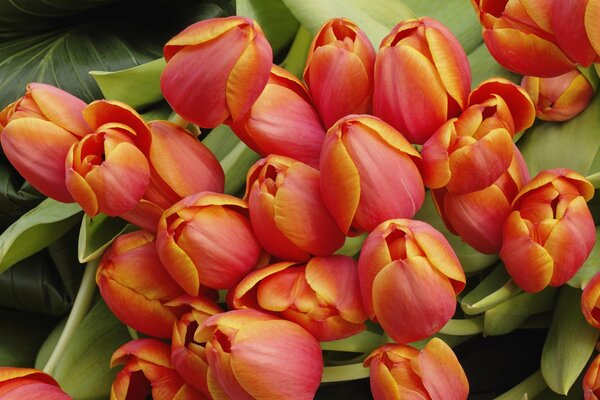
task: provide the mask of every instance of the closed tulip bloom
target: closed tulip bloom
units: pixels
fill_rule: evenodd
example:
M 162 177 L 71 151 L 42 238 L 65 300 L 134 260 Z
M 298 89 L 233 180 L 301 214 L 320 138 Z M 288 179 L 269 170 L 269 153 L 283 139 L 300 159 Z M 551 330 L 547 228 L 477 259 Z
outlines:
M 382 223 L 369 234 L 363 245 L 358 262 L 358 272 L 363 304 L 367 313 L 371 319 L 380 323 L 389 336 L 399 343 L 406 343 L 426 338 L 435 333 L 450 320 L 456 309 L 456 297 L 464 288 L 466 279 L 462 268 L 452 248 L 443 235 L 428 224 L 420 221 L 403 219 L 394 219 Z
M 186 383 L 173 367 L 170 361 L 170 348 L 168 344 L 156 339 L 143 338 L 131 341 L 118 348 L 113 354 L 111 360 L 111 368 L 123 364 L 123 368 L 118 372 L 111 388 L 110 400 L 146 399 L 150 397 L 155 400 L 170 400 L 174 399 L 203 400 L 210 398 Z
M 559 286 L 571 279 L 580 268 L 590 253 L 595 243 L 595 224 L 586 202 L 591 199 L 594 193 L 593 185 L 578 173 L 565 169 L 555 169 L 540 172 L 533 180 L 523 187 L 513 202 L 512 206 L 513 210 L 504 223 L 503 240 L 500 256 L 513 280 L 525 291 L 533 293 L 540 291 L 548 286 Z
M 536 108 L 536 116 L 540 119 L 548 121 L 564 121 L 573 118 L 586 108 L 594 94 L 593 88 L 583 74 L 576 69 L 567 73 L 556 77 L 548 78 L 541 78 L 530 76 L 524 76 L 522 80 L 521 84 L 530 96 Z
M 584 286 L 581 300 L 581 310 L 588 323 L 598 329 L 600 329 L 600 273 L 598 273 Z
M 31 368 L 21 368 L 4 366 L 0 368 L 0 400 L 7 400 L 37 399 L 42 400 L 71 400 L 71 397 L 61 390 L 59 384 L 49 375 L 41 371 Z
M 256 266 L 262 249 L 255 237 L 247 215 L 247 203 L 232 196 L 207 192 L 197 194 L 185 197 L 162 214 L 157 231 L 157 250 L 161 261 L 174 280 L 189 294 L 197 295 L 201 284 L 216 289 L 225 289 L 233 287 Z
M 352 21 L 342 18 L 327 20 L 313 40 L 310 47 L 303 76 L 309 88 L 312 99 L 326 127 L 330 127 L 340 118 L 350 114 L 366 114 L 371 112 L 373 88 L 373 74 L 375 59 L 375 52 L 370 41 L 364 32 Z
M 550 16 L 552 28 L 556 36 L 556 42 L 567 56 L 573 61 L 586 67 L 590 66 L 591 64 L 600 62 L 600 57 L 597 53 L 600 48 L 598 46 L 595 51 L 590 40 L 593 35 L 589 35 L 587 28 L 590 27 L 590 33 L 600 31 L 597 24 L 600 8 L 600 3 L 596 0 L 576 0 L 572 1 L 552 1 Z
M 504 222 L 512 210 L 511 204 L 521 188 L 531 179 L 523 158 L 517 147 L 513 145 L 513 159 L 509 167 L 493 184 L 479 191 L 459 194 L 449 192 L 447 188 L 433 189 L 432 193 L 436 207 L 449 231 L 460 236 L 462 240 L 480 252 L 486 254 L 497 254 L 501 247 Z
M 174 110 L 185 119 L 205 128 L 212 128 L 227 121 L 234 120 L 246 114 L 263 90 L 268 80 L 272 62 L 272 50 L 261 29 L 254 21 L 244 17 L 234 16 L 226 18 L 216 18 L 204 20 L 189 26 L 166 43 L 164 53 L 167 65 L 161 76 L 161 88 L 164 96 Z
M 260 96 L 252 106 L 249 112 L 232 123 L 231 128 L 237 136 L 253 150 L 263 156 L 274 154 L 292 157 L 318 169 L 319 156 L 326 131 L 317 112 L 312 105 L 308 92 L 303 83 L 291 73 L 273 64 L 268 82 Z
M 600 56 L 600 26 L 597 21 L 600 20 L 600 0 L 588 0 L 587 5 L 585 11 L 584 24 L 587 36 L 597 56 Z M 598 62 L 597 59 L 593 62 Z
M 324 204 L 321 196 L 319 171 L 303 163 L 290 158 L 276 155 L 270 155 L 254 164 L 248 172 L 245 199 L 248 203 L 251 224 L 258 240 L 267 252 L 281 259 L 288 260 L 306 260 L 312 255 L 326 256 L 332 254 L 344 244 L 345 236 L 340 230 Z
M 30 83 L 27 87 L 25 95 L 2 111 L 0 141 L 4 154 L 17 171 L 38 190 L 47 196 L 62 202 L 70 202 L 74 201 L 65 184 L 65 160 L 70 147 L 82 137 L 92 131 L 82 116 L 82 112 L 86 105 L 83 101 L 60 89 L 46 84 Z
M 422 144 L 447 120 L 458 115 L 466 108 L 471 82 L 470 67 L 465 53 L 459 42 L 445 26 L 431 18 L 426 17 L 416 20 L 406 20 L 395 26 L 389 35 L 384 38 L 378 51 L 375 65 L 373 107 L 374 114 L 390 124 L 405 135 L 409 142 Z
M 400 132 L 376 117 L 365 115 L 352 115 L 338 121 L 328 132 L 322 149 L 320 162 L 321 174 L 321 190 L 324 202 L 342 232 L 370 231 L 381 222 L 394 218 L 412 218 L 424 202 L 424 187 L 417 164 L 421 162 L 421 157 Z
M 305 264 L 282 262 L 263 267 L 251 273 L 235 287 L 232 303 L 236 309 L 252 308 L 276 313 L 282 317 L 300 325 L 320 341 L 335 340 L 351 336 L 365 329 L 364 321 L 368 319 L 361 302 L 356 261 L 349 256 L 336 255 L 328 257 L 315 257 Z
M 305 330 L 295 323 L 253 310 L 235 310 L 209 317 L 197 330 L 193 340 L 199 343 L 206 342 L 206 352 L 209 366 L 208 373 L 208 386 L 213 398 L 254 399 L 313 399 L 320 382 L 323 370 L 323 361 L 319 342 Z
M 584 400 L 596 400 L 600 399 L 600 355 L 597 355 L 592 362 L 588 367 L 583 378 L 583 390 Z
M 375 400 L 391 400 L 412 399 L 435 400 L 466 400 L 469 392 L 469 384 L 465 373 L 452 349 L 444 341 L 433 337 L 421 351 L 410 346 L 399 344 L 393 344 L 382 346 L 370 354 L 363 363 L 370 368 L 370 381 L 371 391 Z
M 557 3 L 550 0 L 535 1 L 513 0 L 471 0 L 483 26 L 483 39 L 492 56 L 504 67 L 519 74 L 546 77 L 556 76 L 567 72 L 573 68 L 574 64 L 559 47 L 551 25 L 550 19 L 552 3 Z

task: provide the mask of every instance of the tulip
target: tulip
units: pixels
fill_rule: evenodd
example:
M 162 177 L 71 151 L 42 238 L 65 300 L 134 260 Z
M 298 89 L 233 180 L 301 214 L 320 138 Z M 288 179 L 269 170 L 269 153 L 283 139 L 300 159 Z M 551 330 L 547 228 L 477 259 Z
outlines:
M 548 78 L 541 78 L 530 76 L 524 76 L 521 83 L 530 96 L 536 107 L 536 116 L 540 119 L 548 121 L 564 121 L 572 118 L 584 110 L 591 100 L 594 94 L 593 88 L 583 74 L 576 69 L 567 73 L 556 77 Z
M 426 338 L 435 333 L 450 320 L 456 309 L 456 297 L 464 288 L 466 279 L 459 261 L 450 245 L 442 234 L 429 225 L 421 221 L 402 219 L 395 219 L 384 222 L 376 227 L 367 237 L 363 245 L 358 262 L 358 274 L 363 304 L 367 313 L 372 320 L 379 322 L 389 336 L 399 343 L 406 343 Z
M 599 14 L 594 15 L 594 4 L 600 5 L 598 1 L 580 0 L 574 1 L 552 1 L 550 16 L 552 28 L 556 36 L 556 42 L 567 56 L 572 60 L 586 67 L 590 66 L 591 64 L 600 62 L 600 56 L 596 53 L 600 48 L 596 47 L 596 52 L 590 41 L 593 35 L 588 38 L 589 33 L 586 31 L 589 26 L 592 30 L 597 24 Z
M 460 236 L 462 240 L 480 252 L 487 254 L 495 254 L 499 252 L 502 244 L 503 223 L 512 211 L 511 204 L 521 188 L 531 179 L 523 158 L 517 147 L 513 145 L 513 159 L 507 171 L 488 187 L 478 191 L 461 194 L 450 193 L 447 188 L 434 189 L 432 192 L 436 207 L 449 231 Z
M 207 192 L 197 194 L 185 197 L 162 214 L 157 230 L 157 250 L 161 261 L 174 280 L 189 294 L 197 295 L 201 284 L 216 289 L 224 289 L 231 288 L 256 266 L 262 249 L 254 235 L 247 214 L 247 203 L 232 196 Z
M 279 258 L 287 260 L 307 260 L 310 255 L 328 256 L 332 254 L 344 244 L 345 236 L 339 229 L 323 202 L 320 189 L 320 175 L 319 171 L 303 163 L 290 158 L 276 155 L 271 155 L 254 164 L 248 172 L 245 199 L 248 203 L 251 224 L 258 240 L 269 253 Z
M 348 233 L 351 227 L 356 231 L 369 231 L 383 221 L 394 218 L 412 218 L 424 201 L 424 186 L 416 163 L 420 164 L 421 158 L 419 154 L 401 134 L 388 124 L 375 117 L 366 115 L 352 115 L 338 121 L 328 132 L 323 147 L 320 160 L 322 197 L 326 206 L 343 233 Z
M 161 89 L 165 98 L 176 112 L 185 119 L 205 128 L 212 128 L 231 119 L 235 120 L 247 113 L 267 84 L 272 63 L 272 50 L 259 26 L 253 21 L 245 17 L 233 16 L 226 18 L 216 18 L 204 20 L 189 26 L 166 43 L 164 53 L 167 65 L 161 76 Z
M 70 146 L 92 130 L 83 118 L 82 111 L 86 105 L 83 101 L 53 86 L 39 83 L 29 83 L 24 96 L 3 110 L 0 122 L 0 140 L 4 153 L 9 161 L 24 178 L 43 194 L 61 202 L 70 202 L 74 201 L 65 184 L 65 160 Z
M 199 343 L 205 342 L 208 365 L 208 386 L 213 398 L 254 399 L 312 399 L 320 383 L 323 369 L 323 362 L 320 345 L 316 339 L 297 324 L 254 310 L 235 310 L 210 317 L 198 328 L 193 340 Z
M 275 154 L 291 157 L 317 168 L 321 149 L 325 134 L 325 130 L 317 112 L 313 107 L 306 87 L 294 75 L 273 64 L 267 85 L 248 113 L 233 122 L 231 128 L 237 136 L 253 150 L 263 156 Z
M 587 283 L 583 289 L 581 300 L 581 310 L 588 323 L 598 329 L 600 329 L 600 273 L 596 273 L 594 277 Z
M 557 1 L 545 0 L 535 2 L 519 0 L 471 0 L 483 26 L 483 39 L 492 56 L 504 67 L 519 74 L 543 77 L 551 77 L 563 74 L 574 68 L 574 64 L 563 52 L 559 47 L 550 23 L 551 7 Z
M 373 106 L 374 115 L 378 116 L 404 134 L 411 143 L 422 144 L 447 120 L 460 114 L 466 107 L 471 81 L 470 67 L 466 55 L 459 42 L 445 26 L 433 19 L 426 17 L 416 20 L 406 20 L 395 26 L 389 35 L 384 38 L 380 46 L 375 63 Z
M 597 355 L 592 362 L 588 367 L 584 375 L 583 380 L 583 390 L 584 400 L 596 400 L 600 399 L 600 355 Z
M 517 285 L 527 292 L 534 293 L 542 290 L 547 286 L 561 286 L 574 276 L 590 253 L 595 243 L 595 225 L 586 202 L 591 199 L 594 193 L 593 185 L 578 173 L 565 169 L 543 170 L 531 181 L 523 187 L 512 203 L 513 210 L 506 220 L 503 230 L 503 240 L 500 256 L 507 270 Z
M 585 28 L 587 36 L 597 56 L 600 55 L 600 27 L 597 22 L 600 18 L 600 1 L 596 0 L 588 0 L 585 12 L 584 23 Z M 598 62 L 596 58 L 594 62 Z
M 305 264 L 282 262 L 263 267 L 251 273 L 238 284 L 234 291 L 232 303 L 236 309 L 252 308 L 274 313 L 303 327 L 320 341 L 335 340 L 351 336 L 365 329 L 364 322 L 367 318 L 361 302 L 356 261 L 348 256 L 335 255 L 330 257 L 315 257 Z
M 375 400 L 396 399 L 459 400 L 466 400 L 469 392 L 469 384 L 466 376 L 455 354 L 447 344 L 438 338 L 432 338 L 427 344 L 424 349 L 420 351 L 410 346 L 398 344 L 385 345 L 375 350 L 365 359 L 364 365 L 370 367 L 370 381 L 371 391 Z
M 2 366 L 0 369 L 0 399 L 5 400 L 39 399 L 42 400 L 69 400 L 72 398 L 61 390 L 58 384 L 52 377 L 41 371 L 30 368 L 21 368 Z
M 224 173 L 219 162 L 209 149 L 193 136 L 190 132 L 175 124 L 165 121 L 154 121 L 149 124 L 151 136 L 151 144 L 146 155 L 150 168 L 150 181 L 142 198 L 134 209 L 120 216 L 150 232 L 155 232 L 160 217 L 165 210 L 184 197 L 204 191 L 223 192 L 224 188 Z
M 310 91 L 311 97 L 326 127 L 330 127 L 340 118 L 350 114 L 367 114 L 371 112 L 371 108 L 373 88 L 373 74 L 375 59 L 375 52 L 370 41 L 364 32 L 352 21 L 342 18 L 338 18 L 327 21 L 313 39 L 309 50 L 303 75 Z
M 182 379 L 170 363 L 170 348 L 168 344 L 155 339 L 137 339 L 123 345 L 115 351 L 111 359 L 111 368 L 124 363 L 122 370 L 118 372 L 111 388 L 111 400 L 145 399 L 151 396 L 155 400 L 170 400 L 174 399 L 199 400 L 204 400 L 209 398 L 186 383 Z

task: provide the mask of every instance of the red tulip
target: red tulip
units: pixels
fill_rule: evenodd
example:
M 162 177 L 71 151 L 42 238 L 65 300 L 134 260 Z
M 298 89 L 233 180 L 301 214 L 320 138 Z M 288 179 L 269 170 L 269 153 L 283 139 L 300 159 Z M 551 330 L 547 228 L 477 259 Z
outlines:
M 596 273 L 594 277 L 587 283 L 583 289 L 581 300 L 581 310 L 588 323 L 598 329 L 600 329 L 600 273 Z
M 247 206 L 245 202 L 232 196 L 207 192 L 186 197 L 165 211 L 160 219 L 157 231 L 157 250 L 161 261 L 174 280 L 189 294 L 197 296 L 200 284 L 217 289 L 231 288 L 256 266 L 262 250 L 253 233 L 247 214 Z
M 375 60 L 375 52 L 366 34 L 352 21 L 342 18 L 327 20 L 313 40 L 309 51 L 303 76 L 309 88 L 312 99 L 326 127 L 330 127 L 339 119 L 350 114 L 366 114 L 371 112 L 371 107 L 373 88 L 373 72 Z
M 456 356 L 450 347 L 438 338 L 432 338 L 421 351 L 407 345 L 395 344 L 387 345 L 377 349 L 366 358 L 364 365 L 370 367 L 370 381 L 371 391 L 375 400 L 400 399 L 447 400 L 466 400 L 469 392 L 469 384 L 466 376 Z
M 356 263 L 351 257 L 337 255 L 329 257 L 314 257 L 306 265 L 290 262 L 282 262 L 261 268 L 251 273 L 239 283 L 235 289 L 232 302 L 236 309 L 251 308 L 277 313 L 282 317 L 300 325 L 320 341 L 341 339 L 355 334 L 365 329 L 364 322 L 367 318 L 361 302 Z
M 583 390 L 584 400 L 596 400 L 600 399 L 600 355 L 597 355 L 592 362 L 588 367 L 583 378 Z
M 57 382 L 50 376 L 41 371 L 30 368 L 18 368 L 14 367 L 0 366 L 0 400 L 19 400 L 28 399 L 51 400 L 71 400 L 71 397 L 61 390 Z
M 342 232 L 348 233 L 351 228 L 356 231 L 370 231 L 381 222 L 393 218 L 411 218 L 421 206 L 424 200 L 424 186 L 416 163 L 420 163 L 421 159 L 420 155 L 401 134 L 388 124 L 375 117 L 366 115 L 352 115 L 338 121 L 328 132 L 323 147 L 320 160 L 321 176 L 321 190 L 324 202 Z
M 271 155 L 253 165 L 248 172 L 245 198 L 249 206 L 250 221 L 258 240 L 269 253 L 284 260 L 306 260 L 312 255 L 326 256 L 332 254 L 344 244 L 345 236 L 339 229 L 323 202 L 320 189 L 320 175 L 319 171 L 303 163 L 290 158 L 276 155 Z
M 586 31 L 589 25 L 593 29 L 598 26 L 597 22 L 600 14 L 594 15 L 594 3 L 597 3 L 596 7 L 600 6 L 600 2 L 596 0 L 586 0 L 564 1 L 556 0 L 552 2 L 550 13 L 552 28 L 556 36 L 556 42 L 567 56 L 572 60 L 577 63 L 587 67 L 594 63 L 600 62 L 600 56 L 596 53 L 600 48 L 596 47 L 596 52 L 590 41 L 591 37 L 588 38 L 589 33 Z
M 594 91 L 587 78 L 576 69 L 565 74 L 550 78 L 541 78 L 529 76 L 524 76 L 520 85 L 527 91 L 536 107 L 536 116 L 540 119 L 550 121 L 564 121 L 573 118 L 586 108 L 594 95 Z
M 268 82 L 260 96 L 253 105 L 249 112 L 232 123 L 231 128 L 237 136 L 253 150 L 263 156 L 271 154 L 277 154 L 291 157 L 317 168 L 321 149 L 325 134 L 325 130 L 317 112 L 313 107 L 306 87 L 294 75 L 273 64 Z
M 204 20 L 189 26 L 166 43 L 164 53 L 167 65 L 161 76 L 161 88 L 165 98 L 177 113 L 186 119 L 202 127 L 211 128 L 231 119 L 235 120 L 246 114 L 263 90 L 268 80 L 272 62 L 272 50 L 259 26 L 253 21 L 245 17 L 234 16 L 226 18 L 217 18 Z
M 466 107 L 471 83 L 470 67 L 465 53 L 459 42 L 445 26 L 431 18 L 425 17 L 418 20 L 406 20 L 395 26 L 390 34 L 383 39 L 378 52 L 375 65 L 373 105 L 374 114 L 402 132 L 411 143 L 423 144 L 446 120 L 459 115 Z
M 206 352 L 209 366 L 208 371 L 208 386 L 213 398 L 256 399 L 312 399 L 320 383 L 323 369 L 323 362 L 320 345 L 317 340 L 297 324 L 254 310 L 235 310 L 209 317 L 198 329 L 193 339 L 199 343 L 206 342 Z
M 396 219 L 383 222 L 370 233 L 363 245 L 358 262 L 358 271 L 363 304 L 367 313 L 372 320 L 376 320 L 393 339 L 399 343 L 407 343 L 425 338 L 435 333 L 450 320 L 456 309 L 456 297 L 464 288 L 466 279 L 461 266 L 452 248 L 442 234 L 424 222 L 404 219 Z
M 561 286 L 574 276 L 590 253 L 595 243 L 595 225 L 586 202 L 591 199 L 594 193 L 593 185 L 577 173 L 566 169 L 555 169 L 540 172 L 533 180 L 523 187 L 513 202 L 512 206 L 513 210 L 504 223 L 503 240 L 500 256 L 513 280 L 525 291 L 534 293 L 542 290 L 547 286 Z

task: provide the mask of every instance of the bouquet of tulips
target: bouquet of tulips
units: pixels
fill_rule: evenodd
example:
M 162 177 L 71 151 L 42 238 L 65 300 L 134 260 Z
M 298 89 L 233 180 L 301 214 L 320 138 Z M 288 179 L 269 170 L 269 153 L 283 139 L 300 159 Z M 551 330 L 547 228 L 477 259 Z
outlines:
M 0 332 L 0 399 L 285 399 L 344 398 L 459 400 L 492 398 L 517 399 L 600 398 L 600 357 L 595 354 L 600 328 L 600 250 L 596 244 L 600 207 L 594 192 L 600 185 L 598 67 L 600 60 L 600 0 L 513 0 L 428 2 L 398 1 L 239 0 L 201 2 L 205 13 L 158 42 L 162 57 L 125 68 L 90 73 L 101 96 L 62 83 L 64 68 L 52 77 L 38 75 L 7 94 L 0 116 L 0 137 L 7 185 L 21 186 L 2 212 L 5 228 L 0 238 L 0 310 L 8 327 Z M 528 364 L 505 383 L 489 379 L 500 372 L 476 351 L 499 345 L 497 338 L 513 338 L 500 358 Z M 33 2 L 29 10 L 15 4 L 14 15 L 39 13 L 41 9 L 75 15 L 86 7 L 92 20 L 98 4 L 60 7 Z M 516 341 L 532 338 L 519 362 Z M 20 41 L 7 34 L 5 52 Z

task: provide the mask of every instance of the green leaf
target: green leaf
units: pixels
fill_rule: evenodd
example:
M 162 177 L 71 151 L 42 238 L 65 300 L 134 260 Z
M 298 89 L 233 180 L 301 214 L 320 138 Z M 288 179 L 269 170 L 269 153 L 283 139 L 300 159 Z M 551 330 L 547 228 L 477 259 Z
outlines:
M 75 203 L 61 203 L 51 199 L 46 199 L 35 208 L 24 215 L 0 235 L 0 273 L 4 272 L 9 267 L 46 247 L 65 233 L 76 224 L 80 217 L 81 208 Z
M 0 231 L 4 230 L 22 215 L 39 204 L 45 197 L 32 187 L 29 183 L 25 181 L 15 169 L 10 164 L 3 154 L 0 151 Z
M 137 229 L 129 224 L 125 221 L 119 218 L 113 218 L 109 217 L 104 214 L 100 214 L 95 217 L 90 219 L 86 214 L 82 220 L 78 242 L 78 258 L 81 263 L 87 262 L 101 256 L 104 251 L 112 242 L 118 236 L 123 233 Z
M 594 275 L 600 271 L 600 231 L 596 229 L 596 238 L 594 246 L 589 256 L 579 271 L 575 275 L 572 279 L 567 282 L 570 286 L 577 288 L 584 288 L 587 283 L 592 279 Z
M 519 84 L 521 80 L 521 76 L 513 73 L 501 66 L 491 55 L 488 50 L 486 45 L 483 43 L 471 51 L 468 56 L 472 74 L 472 88 L 477 87 L 482 82 L 491 78 L 498 77 L 507 79 L 517 84 Z
M 543 347 L 541 362 L 541 371 L 548 386 L 556 393 L 566 395 L 573 384 L 582 371 L 593 352 L 600 333 L 600 331 L 587 323 L 580 310 L 581 290 L 565 285 L 561 289 L 552 324 Z
M 117 100 L 125 103 L 136 109 L 140 109 L 161 101 L 163 97 L 160 86 L 160 76 L 166 65 L 164 57 L 159 59 L 134 67 L 115 72 L 97 71 L 90 71 L 90 74 L 94 79 L 98 85 L 104 97 L 111 100 Z
M 473 315 L 479 314 L 488 310 L 516 295 L 522 290 L 515 284 L 507 273 L 503 265 L 501 263 L 473 289 L 467 294 L 463 298 L 460 303 L 462 309 L 466 314 Z
M 308 30 L 314 36 L 325 22 L 331 18 L 344 17 L 353 21 L 366 33 L 375 48 L 378 48 L 381 41 L 399 21 L 416 17 L 414 13 L 400 0 L 382 0 L 374 2 L 366 2 L 362 0 L 283 0 L 292 13 Z

